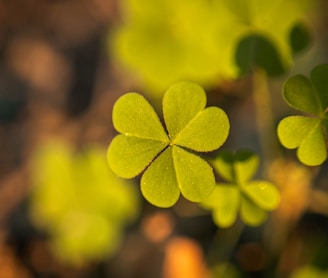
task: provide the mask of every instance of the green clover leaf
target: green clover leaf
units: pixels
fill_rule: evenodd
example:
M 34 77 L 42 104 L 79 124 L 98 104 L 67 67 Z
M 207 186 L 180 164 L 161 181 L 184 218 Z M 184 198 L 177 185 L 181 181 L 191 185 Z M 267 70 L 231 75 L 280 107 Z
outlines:
M 229 183 L 218 183 L 213 192 L 206 200 L 201 203 L 202 207 L 213 210 L 213 219 L 216 224 L 221 227 L 230 227 L 236 220 L 239 209 L 241 218 L 247 225 L 256 226 L 261 224 L 266 220 L 268 211 L 272 211 L 278 206 L 280 199 L 280 194 L 274 185 L 268 181 L 260 180 L 250 180 L 257 169 L 259 161 L 258 156 L 249 151 L 243 150 L 234 153 L 227 151 L 221 151 L 213 161 L 214 169 Z
M 119 98 L 113 108 L 113 124 L 117 131 L 121 133 L 114 138 L 109 146 L 107 154 L 109 165 L 118 176 L 125 178 L 132 178 L 145 170 L 141 179 L 141 190 L 145 198 L 151 203 L 160 207 L 171 207 L 178 199 L 181 192 L 184 197 L 191 201 L 198 202 L 208 197 L 215 187 L 215 181 L 212 167 L 204 160 L 193 152 L 209 152 L 218 149 L 227 139 L 230 127 L 228 118 L 224 111 L 217 107 L 209 107 L 205 109 L 206 103 L 206 95 L 203 89 L 195 83 L 187 82 L 180 82 L 171 86 L 166 92 L 163 98 L 163 113 L 168 135 L 165 131 L 157 115 L 149 103 L 140 95 L 136 93 L 128 93 Z
M 319 65 L 313 69 L 310 75 L 310 79 L 302 75 L 297 75 L 290 78 L 286 81 L 283 90 L 283 96 L 288 105 L 295 109 L 310 115 L 305 116 L 290 116 L 281 120 L 277 129 L 278 138 L 283 146 L 289 149 L 293 149 L 297 148 L 297 155 L 300 161 L 305 164 L 311 166 L 321 165 L 326 160 L 327 156 L 326 136 L 325 131 L 327 127 L 328 119 L 327 111 L 328 105 L 328 86 L 327 82 L 328 74 L 328 65 Z

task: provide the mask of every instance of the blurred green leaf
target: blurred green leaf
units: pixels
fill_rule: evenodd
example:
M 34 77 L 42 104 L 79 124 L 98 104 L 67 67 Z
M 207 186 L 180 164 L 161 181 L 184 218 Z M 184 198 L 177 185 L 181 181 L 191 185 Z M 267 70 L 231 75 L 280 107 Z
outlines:
M 243 183 L 247 181 L 254 175 L 257 170 L 259 162 L 258 156 L 254 153 L 250 151 L 246 150 L 240 150 L 239 152 L 233 153 L 229 151 L 221 151 L 212 162 L 215 169 L 219 174 L 227 180 L 238 184 Z
M 293 53 L 297 54 L 305 49 L 310 44 L 311 38 L 310 30 L 303 24 L 301 22 L 295 24 L 290 33 L 290 43 Z
M 31 193 L 30 214 L 33 223 L 49 233 L 52 249 L 58 258 L 70 264 L 78 264 L 88 261 L 97 261 L 102 260 L 116 251 L 123 236 L 123 230 L 126 225 L 137 218 L 139 214 L 139 201 L 137 193 L 130 183 L 120 179 L 108 168 L 104 149 L 97 147 L 90 147 L 82 151 L 76 152 L 68 145 L 58 142 L 51 142 L 37 149 L 33 158 L 32 179 L 33 189 Z
M 192 80 L 205 86 L 215 85 L 218 81 L 235 78 L 246 68 L 255 63 L 267 69 L 268 73 L 276 74 L 291 66 L 293 51 L 301 49 L 308 42 L 305 33 L 295 27 L 299 26 L 310 7 L 311 1 L 304 0 L 278 1 L 234 1 L 218 0 L 210 1 L 196 0 L 192 1 L 182 0 L 178 1 L 168 0 L 141 1 L 137 0 L 124 0 L 122 4 L 124 22 L 116 31 L 110 42 L 113 55 L 119 58 L 128 69 L 132 70 L 143 84 L 158 92 L 172 83 L 181 80 Z M 237 64 L 235 58 L 238 46 L 241 41 L 248 42 L 241 47 L 243 55 L 253 55 L 250 59 L 241 57 L 238 53 Z M 249 46 L 255 42 L 257 46 L 256 54 L 250 52 Z M 251 37 L 260 39 L 245 41 L 244 40 Z M 273 57 L 278 59 L 269 59 Z
M 267 211 L 271 211 L 278 207 L 280 200 L 280 194 L 274 185 L 269 182 L 260 180 L 250 181 L 257 169 L 259 162 L 258 156 L 252 152 L 247 150 L 241 150 L 234 153 L 229 151 L 221 151 L 212 162 L 216 171 L 225 179 L 230 183 L 218 183 L 212 194 L 206 200 L 201 203 L 201 206 L 207 209 L 213 210 L 213 219 L 216 224 L 221 227 L 229 227 L 235 222 L 238 210 L 240 210 L 241 219 L 248 225 L 256 226 L 261 224 L 267 219 Z
M 267 215 L 266 211 L 262 209 L 255 204 L 250 200 L 247 198 L 241 198 L 240 211 L 241 218 L 244 223 L 249 225 L 252 226 L 258 226 L 262 224 L 266 219 Z
M 228 278 L 240 278 L 243 276 L 235 265 L 229 262 L 219 262 L 219 263 L 213 266 L 212 266 L 210 270 L 213 278 L 219 278 L 223 277 Z
M 191 201 L 198 202 L 209 196 L 215 186 L 213 170 L 208 163 L 188 150 L 197 151 L 212 151 L 220 147 L 227 138 L 229 131 L 229 121 L 224 111 L 216 107 L 211 107 L 204 109 L 206 104 L 206 95 L 204 91 L 199 85 L 189 82 L 180 82 L 171 86 L 164 95 L 163 102 L 164 119 L 169 135 L 162 135 L 163 128 L 158 126 L 157 115 L 154 115 L 148 103 L 134 93 L 130 93 L 121 97 L 114 106 L 113 113 L 113 120 L 121 124 L 114 124 L 122 134 L 117 135 L 112 141 L 108 149 L 107 156 L 110 167 L 118 176 L 130 178 L 146 170 L 141 179 L 141 190 L 144 196 L 150 203 L 162 207 L 172 206 L 178 199 L 181 192 L 184 197 Z M 157 136 L 151 136 L 151 131 L 154 122 Z M 124 111 L 124 102 L 131 111 Z M 148 115 L 154 120 L 147 121 Z M 135 107 L 131 104 L 136 98 Z M 136 118 L 140 116 L 141 120 Z
M 270 182 L 264 181 L 252 181 L 247 184 L 242 190 L 257 206 L 265 210 L 271 210 L 276 209 L 278 205 L 280 200 L 280 194 L 276 187 L 272 184 Z
M 285 71 L 285 66 L 282 62 L 279 56 L 279 53 L 272 43 L 265 37 L 261 35 L 253 34 L 241 39 L 236 49 L 235 60 L 236 58 L 236 63 L 240 69 L 241 74 L 245 74 L 250 71 L 257 66 L 265 70 L 268 75 L 273 76 L 281 74 Z
M 240 204 L 240 194 L 238 188 L 235 186 L 223 184 L 218 184 L 215 188 L 212 194 L 203 203 L 202 201 L 202 206 L 205 208 L 213 209 L 213 219 L 215 223 L 219 226 L 224 228 L 229 227 L 236 221 L 236 219 Z
M 290 278 L 327 278 L 328 276 L 328 271 L 320 269 L 312 265 L 303 265 L 294 271 L 290 276 Z

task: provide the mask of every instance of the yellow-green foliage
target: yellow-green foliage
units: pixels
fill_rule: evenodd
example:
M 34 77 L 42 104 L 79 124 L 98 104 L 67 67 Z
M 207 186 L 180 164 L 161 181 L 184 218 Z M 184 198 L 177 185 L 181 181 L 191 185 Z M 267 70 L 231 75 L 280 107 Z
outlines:
M 120 97 L 113 106 L 113 123 L 116 130 L 120 133 L 111 142 L 108 149 L 107 156 L 110 167 L 118 176 L 125 178 L 132 178 L 144 171 L 141 181 L 141 190 L 145 198 L 154 205 L 161 207 L 170 207 L 176 203 L 181 193 L 187 199 L 194 202 L 198 202 L 208 197 L 215 187 L 215 181 L 212 169 L 206 161 L 193 152 L 210 152 L 219 148 L 227 139 L 230 128 L 229 119 L 223 110 L 217 107 L 206 107 L 206 94 L 202 87 L 192 82 L 179 82 L 171 86 L 165 93 L 163 99 L 163 114 L 168 134 L 166 132 L 156 113 L 144 97 L 137 93 L 128 93 Z
M 289 67 L 292 62 L 292 48 L 290 38 L 290 33 L 294 26 L 302 20 L 308 7 L 306 0 L 275 1 L 249 0 L 214 0 L 210 1 L 198 0 L 191 1 L 187 0 L 121 0 L 123 23 L 110 39 L 113 56 L 118 58 L 141 79 L 144 85 L 150 86 L 152 90 L 160 92 L 174 82 L 182 80 L 189 80 L 199 83 L 204 86 L 216 84 L 223 79 L 232 79 L 238 77 L 239 71 L 235 60 L 236 48 L 241 40 L 252 35 L 261 35 L 275 47 L 285 68 Z
M 107 164 L 105 151 L 101 148 L 95 147 L 89 148 L 82 152 L 75 153 L 71 147 L 58 142 L 45 145 L 35 153 L 32 175 L 33 190 L 31 196 L 31 207 L 30 212 L 32 220 L 36 225 L 49 233 L 53 250 L 59 258 L 70 263 L 77 264 L 92 260 L 98 260 L 105 256 L 112 254 L 118 246 L 122 238 L 124 225 L 138 217 L 139 207 L 138 197 L 133 185 L 116 177 L 110 170 Z

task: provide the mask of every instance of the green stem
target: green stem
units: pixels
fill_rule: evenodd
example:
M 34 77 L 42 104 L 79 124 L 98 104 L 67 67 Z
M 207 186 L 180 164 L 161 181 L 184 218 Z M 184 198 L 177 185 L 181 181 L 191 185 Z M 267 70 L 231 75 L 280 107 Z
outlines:
M 231 262 L 232 257 L 241 235 L 244 229 L 245 225 L 241 222 L 237 221 L 234 225 L 229 228 L 223 229 L 218 229 L 210 249 L 207 255 L 207 260 L 210 265 L 215 264 L 219 262 Z
M 268 80 L 266 72 L 260 68 L 256 68 L 253 73 L 253 96 L 255 105 L 256 121 L 257 127 L 261 150 L 263 155 L 263 160 L 264 170 L 266 170 L 267 166 L 277 157 L 279 156 L 279 150 L 275 127 L 274 124 L 274 118 L 272 109 L 271 98 L 270 92 L 268 86 Z

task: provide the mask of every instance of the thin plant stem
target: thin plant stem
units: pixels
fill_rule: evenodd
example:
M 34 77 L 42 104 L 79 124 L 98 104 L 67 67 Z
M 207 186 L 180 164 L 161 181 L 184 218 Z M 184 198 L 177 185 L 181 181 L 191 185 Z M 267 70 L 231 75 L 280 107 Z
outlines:
M 230 262 L 233 256 L 235 249 L 244 230 L 245 225 L 241 222 L 237 221 L 234 225 L 229 228 L 223 229 L 218 229 L 218 230 L 214 238 L 209 251 L 207 254 L 207 259 L 210 264 L 220 262 Z
M 280 155 L 274 122 L 274 118 L 272 108 L 271 97 L 270 92 L 268 86 L 268 78 L 266 72 L 262 69 L 256 67 L 253 73 L 253 97 L 255 106 L 256 122 L 258 133 L 261 151 L 263 156 L 263 162 L 264 170 L 266 171 L 268 165 L 276 158 Z

